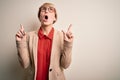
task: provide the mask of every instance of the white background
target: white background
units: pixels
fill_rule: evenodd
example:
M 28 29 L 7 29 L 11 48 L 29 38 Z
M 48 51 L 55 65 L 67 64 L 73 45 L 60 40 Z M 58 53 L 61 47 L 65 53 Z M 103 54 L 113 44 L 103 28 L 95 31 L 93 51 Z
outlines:
M 72 30 L 74 34 L 74 42 L 72 58 L 72 63 L 69 68 L 65 70 L 65 73 L 67 80 L 120 80 L 120 0 L 0 0 L 0 80 L 22 80 L 24 76 L 24 72 L 20 65 L 18 61 L 15 40 L 15 35 L 16 33 L 19 29 L 20 24 L 23 24 L 26 32 L 37 29 L 40 25 L 39 21 L 37 17 L 38 9 L 44 2 L 51 2 L 55 4 L 57 9 L 58 17 L 58 19 L 54 26 L 57 29 L 62 30 L 67 30 L 69 24 L 73 24 Z

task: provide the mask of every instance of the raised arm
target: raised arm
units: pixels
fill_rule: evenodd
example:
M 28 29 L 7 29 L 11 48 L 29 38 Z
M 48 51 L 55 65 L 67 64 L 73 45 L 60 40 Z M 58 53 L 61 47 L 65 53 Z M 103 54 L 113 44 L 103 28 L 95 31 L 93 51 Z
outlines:
M 73 39 L 73 35 L 71 31 L 71 29 L 72 25 L 70 25 L 67 31 L 68 32 L 62 31 L 63 33 L 64 41 L 62 54 L 61 59 L 61 66 L 66 69 L 68 66 L 69 68 L 69 66 L 71 62 L 72 48 Z
M 28 67 L 30 63 L 29 56 L 28 44 L 26 32 L 25 33 L 24 28 L 21 24 L 20 26 L 20 29 L 19 30 L 16 34 L 15 38 L 16 40 L 16 44 L 18 52 L 18 57 L 21 64 L 23 68 L 27 68 Z

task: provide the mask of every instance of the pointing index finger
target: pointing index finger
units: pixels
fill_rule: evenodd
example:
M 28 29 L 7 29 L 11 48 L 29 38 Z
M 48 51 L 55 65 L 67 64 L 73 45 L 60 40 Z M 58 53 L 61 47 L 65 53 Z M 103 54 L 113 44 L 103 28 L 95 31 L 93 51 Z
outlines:
M 21 30 L 23 35 L 25 35 L 25 33 L 24 28 L 22 24 L 20 24 L 20 28 Z
M 22 24 L 20 24 L 21 31 L 22 29 L 24 32 L 24 28 Z
M 70 32 L 71 30 L 72 24 L 70 24 L 68 28 L 68 31 L 66 32 Z

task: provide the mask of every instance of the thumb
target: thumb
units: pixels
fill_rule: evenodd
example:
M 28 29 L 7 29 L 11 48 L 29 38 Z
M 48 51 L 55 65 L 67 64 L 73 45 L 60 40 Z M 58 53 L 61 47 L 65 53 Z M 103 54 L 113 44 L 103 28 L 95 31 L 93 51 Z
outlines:
M 62 30 L 63 34 L 64 35 L 65 35 L 65 31 Z
M 65 41 L 67 37 L 65 31 L 62 30 Z

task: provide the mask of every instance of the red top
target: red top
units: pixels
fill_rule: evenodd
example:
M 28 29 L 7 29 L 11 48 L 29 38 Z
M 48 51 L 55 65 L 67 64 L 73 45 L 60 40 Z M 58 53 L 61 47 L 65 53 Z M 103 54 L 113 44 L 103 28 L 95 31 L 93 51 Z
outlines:
M 48 78 L 49 74 L 48 76 L 49 70 L 50 58 L 51 54 L 52 40 L 53 40 L 54 28 L 52 28 L 48 35 L 49 36 L 44 35 L 41 28 L 40 27 L 38 34 L 39 38 L 38 39 L 38 54 L 37 58 L 38 56 L 37 61 L 38 61 L 37 64 L 37 73 L 36 80 L 48 80 Z

